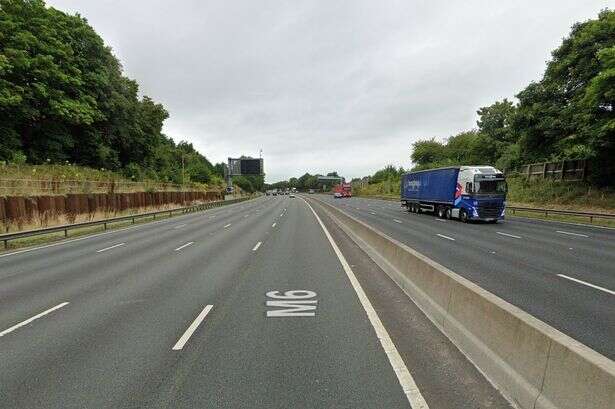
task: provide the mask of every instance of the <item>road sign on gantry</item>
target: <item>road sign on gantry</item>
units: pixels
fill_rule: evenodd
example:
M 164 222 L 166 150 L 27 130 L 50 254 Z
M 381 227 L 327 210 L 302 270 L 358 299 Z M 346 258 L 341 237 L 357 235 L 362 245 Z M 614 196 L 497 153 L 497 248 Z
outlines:
M 253 175 L 259 176 L 264 175 L 263 158 L 247 158 L 228 158 L 228 167 L 230 176 Z

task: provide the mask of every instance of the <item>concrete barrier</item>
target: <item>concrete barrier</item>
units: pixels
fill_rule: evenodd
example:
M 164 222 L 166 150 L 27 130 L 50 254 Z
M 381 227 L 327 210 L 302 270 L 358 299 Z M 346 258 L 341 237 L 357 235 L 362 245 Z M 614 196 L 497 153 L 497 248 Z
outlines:
M 522 409 L 615 409 L 615 363 L 591 349 L 412 249 L 337 208 L 320 200 L 309 198 L 310 202 L 316 203 L 339 224 L 342 229 L 397 283 L 434 323 L 498 388 L 512 402 Z

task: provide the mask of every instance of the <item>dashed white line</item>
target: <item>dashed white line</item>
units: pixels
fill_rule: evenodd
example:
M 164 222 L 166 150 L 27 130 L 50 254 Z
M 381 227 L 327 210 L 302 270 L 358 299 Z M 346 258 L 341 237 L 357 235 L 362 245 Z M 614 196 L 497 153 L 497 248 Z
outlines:
M 1 332 L 0 333 L 0 337 L 1 337 L 10 333 L 21 327 L 25 326 L 33 321 L 46 315 L 65 306 L 69 304 L 69 302 L 63 302 L 36 315 L 9 328 Z
M 603 287 L 598 286 L 578 279 L 573 278 L 563 274 L 557 274 L 559 277 L 579 283 L 598 290 L 603 291 L 612 295 L 615 295 L 615 291 L 610 290 Z
M 187 247 L 192 245 L 193 244 L 195 243 L 193 242 L 189 242 L 175 249 L 174 251 L 179 251 Z
M 446 219 L 436 218 L 434 219 L 437 221 L 442 222 L 446 222 Z
M 95 251 L 98 253 L 101 253 L 115 248 L 120 247 L 125 245 L 125 243 L 121 243 L 108 247 Z
M 397 219 L 393 219 L 393 221 L 397 223 L 402 224 L 402 221 L 401 221 Z
M 430 409 L 426 402 L 402 358 L 366 294 L 347 261 L 322 221 L 308 202 L 306 203 L 312 212 L 320 225 L 339 260 L 358 297 L 360 302 L 364 309 L 380 343 L 397 377 L 399 383 L 411 406 L 415 409 Z
M 276 226 L 277 223 L 273 223 L 271 227 L 272 227 L 272 228 Z
M 520 239 L 523 237 L 515 235 L 503 232 L 495 232 L 500 235 L 509 237 L 519 239 Z
M 245 218 L 249 217 L 249 214 L 245 214 L 247 215 L 244 215 L 244 219 Z
M 261 246 L 262 242 L 259 241 L 254 247 L 252 250 L 253 251 L 257 251 L 260 246 Z
M 175 225 L 174 229 L 178 229 L 182 228 L 186 226 L 186 224 L 181 224 L 176 226 Z
M 230 223 L 224 226 L 223 227 L 223 228 L 227 228 L 231 226 L 233 224 Z
M 376 213 L 374 212 L 370 212 L 371 215 L 376 215 Z
M 213 307 L 213 305 L 207 305 L 201 312 L 187 329 L 177 342 L 172 348 L 172 350 L 182 350 L 187 341 L 188 341 L 194 332 L 205 318 Z
M 589 237 L 588 235 L 576 233 L 563 231 L 556 231 L 557 233 L 571 235 L 581 237 L 585 237 L 585 238 Z
M 455 241 L 455 239 L 451 237 L 445 235 L 439 234 L 436 235 L 438 236 L 445 239 L 453 241 Z

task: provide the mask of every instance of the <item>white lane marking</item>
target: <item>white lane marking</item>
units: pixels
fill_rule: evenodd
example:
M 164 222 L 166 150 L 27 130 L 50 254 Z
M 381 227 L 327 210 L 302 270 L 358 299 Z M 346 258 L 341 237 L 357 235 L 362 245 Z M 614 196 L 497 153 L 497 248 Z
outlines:
M 189 242 L 175 249 L 174 251 L 179 251 L 187 247 L 192 245 L 193 244 L 195 243 L 193 242 Z
M 213 307 L 213 305 L 207 305 L 201 312 L 187 329 L 177 342 L 172 348 L 172 350 L 181 350 L 197 328 L 200 324 L 205 318 Z
M 347 261 L 325 226 L 310 204 L 305 201 L 319 223 L 338 258 L 362 305 L 374 329 L 384 351 L 412 408 L 417 409 L 429 409 L 427 404 L 413 378 L 385 328 Z
M 125 245 L 125 243 L 121 243 L 108 247 L 95 251 L 98 253 L 101 253 L 112 249 L 115 248 L 120 247 Z
M 571 235 L 581 237 L 585 237 L 585 238 L 589 237 L 588 235 L 576 233 L 563 231 L 556 231 L 557 233 Z
M 175 218 L 172 219 L 168 218 L 167 219 L 152 221 L 142 224 L 108 231 L 68 240 L 63 240 L 58 242 L 36 247 L 28 248 L 21 250 L 8 253 L 0 254 L 0 258 L 2 258 L 34 251 L 63 245 L 80 241 L 88 240 L 94 238 L 106 235 L 114 234 L 130 230 L 150 227 L 159 224 L 164 224 L 176 221 Z M 209 210 L 212 211 L 217 211 L 219 208 Z M 182 217 L 192 216 L 192 215 L 177 216 Z M 234 206 L 232 203 L 227 206 Z M 593 227 L 599 227 L 598 225 Z M 224 213 L 225 211 L 220 213 Z
M 186 224 L 181 224 L 176 226 L 175 225 L 174 229 L 178 229 L 182 228 L 186 226 Z
M 397 219 L 393 219 L 393 221 L 397 223 L 402 224 L 402 221 L 401 221 Z
M 615 295 L 615 291 L 610 290 L 587 282 L 577 279 L 561 274 L 557 274 L 557 276 L 585 285 L 598 290 L 606 292 L 610 294 Z
M 271 227 L 272 227 L 272 228 L 276 226 L 277 223 L 273 223 Z
M 280 217 L 283 217 L 284 215 L 284 213 L 280 214 Z
M 63 302 L 32 317 L 13 326 L 1 332 L 0 333 L 0 337 L 1 337 L 14 331 L 19 328 L 24 326 L 30 323 L 35 320 L 44 316 L 69 304 L 69 302 Z
M 245 214 L 247 215 L 244 215 L 244 219 L 245 218 L 249 217 L 249 214 Z
M 442 222 L 446 222 L 446 220 L 445 219 L 435 218 L 436 221 Z
M 254 247 L 252 250 L 253 251 L 259 250 L 257 249 L 261 246 L 262 242 L 259 241 Z
M 455 241 L 455 239 L 451 237 L 445 235 L 439 234 L 436 235 L 439 236 L 439 237 L 453 241 Z
M 374 212 L 370 212 L 371 215 L 376 215 L 376 213 Z
M 231 226 L 233 224 L 230 223 L 224 226 L 223 227 L 223 228 L 227 228 Z
M 519 239 L 520 239 L 523 237 L 515 235 L 506 233 L 504 232 L 495 232 L 500 235 L 509 237 Z
M 215 214 L 214 216 L 209 216 L 209 219 L 211 219 L 215 218 Z

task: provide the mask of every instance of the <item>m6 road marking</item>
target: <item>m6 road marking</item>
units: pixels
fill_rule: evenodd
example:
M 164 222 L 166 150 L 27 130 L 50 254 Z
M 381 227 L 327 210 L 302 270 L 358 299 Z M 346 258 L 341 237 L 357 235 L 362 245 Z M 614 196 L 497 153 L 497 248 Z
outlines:
M 272 300 L 266 300 L 266 306 L 278 308 L 273 310 L 268 310 L 266 314 L 267 317 L 311 317 L 315 316 L 315 313 L 317 301 L 315 298 L 317 294 L 315 292 L 307 290 L 289 290 L 280 295 L 280 291 L 271 291 L 266 293 L 266 296 Z

